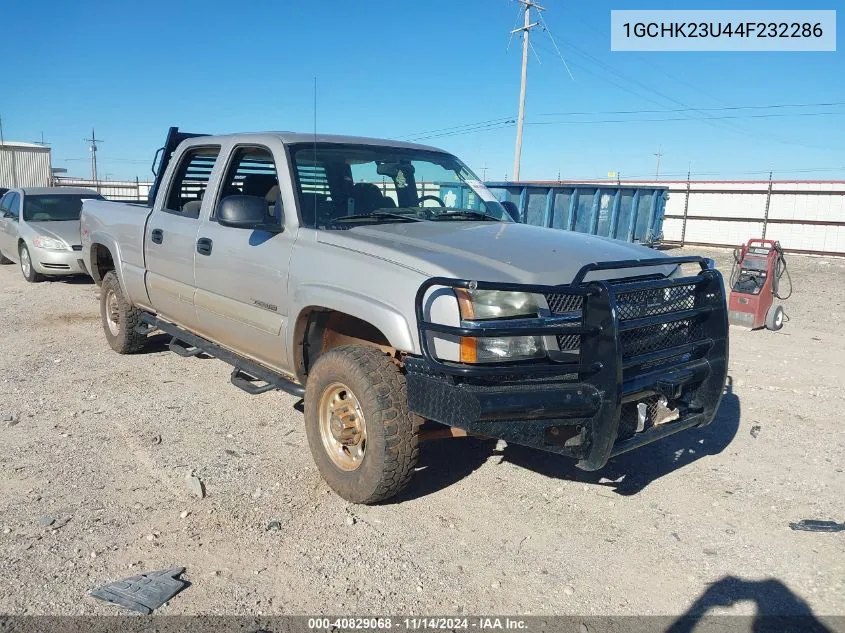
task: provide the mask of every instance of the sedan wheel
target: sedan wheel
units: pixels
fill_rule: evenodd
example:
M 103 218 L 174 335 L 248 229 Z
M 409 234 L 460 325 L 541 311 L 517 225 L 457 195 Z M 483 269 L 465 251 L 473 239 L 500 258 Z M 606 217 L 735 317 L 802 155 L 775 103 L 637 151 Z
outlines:
M 21 244 L 19 253 L 21 270 L 24 277 L 28 282 L 35 283 L 43 280 L 43 276 L 35 271 L 32 262 L 28 248 L 25 244 Z

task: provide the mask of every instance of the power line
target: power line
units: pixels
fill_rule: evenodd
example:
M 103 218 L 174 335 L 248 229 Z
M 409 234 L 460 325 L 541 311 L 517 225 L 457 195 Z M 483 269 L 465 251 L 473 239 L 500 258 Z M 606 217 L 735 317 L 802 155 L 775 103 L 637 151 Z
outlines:
M 700 107 L 696 108 L 692 107 L 672 109 L 651 110 L 647 109 L 633 110 L 605 111 L 566 112 L 550 113 L 542 113 L 535 116 L 570 116 L 604 114 L 634 114 L 657 113 L 670 113 L 692 111 L 708 112 L 746 110 L 778 109 L 791 108 L 828 107 L 844 106 L 845 102 L 831 102 L 827 103 L 789 104 L 774 104 L 754 106 L 735 106 L 713 107 L 708 108 Z
M 845 112 L 805 112 L 803 113 L 779 113 L 709 116 L 705 118 L 675 117 L 652 118 L 637 117 L 558 121 L 527 121 L 523 125 L 532 126 L 579 125 L 632 123 L 658 123 L 677 122 L 700 123 L 711 121 L 724 121 L 742 119 L 761 119 L 794 117 L 845 116 Z M 449 137 L 508 128 L 516 122 L 512 119 L 503 119 L 490 122 L 480 122 L 476 124 L 467 124 L 457 129 L 432 130 L 430 134 L 426 134 L 412 139 L 418 141 Z M 568 113 L 575 116 L 583 116 L 589 113 Z M 645 115 L 656 111 L 642 111 Z M 599 111 L 592 114 L 604 114 Z M 627 111 L 634 114 L 638 111 Z

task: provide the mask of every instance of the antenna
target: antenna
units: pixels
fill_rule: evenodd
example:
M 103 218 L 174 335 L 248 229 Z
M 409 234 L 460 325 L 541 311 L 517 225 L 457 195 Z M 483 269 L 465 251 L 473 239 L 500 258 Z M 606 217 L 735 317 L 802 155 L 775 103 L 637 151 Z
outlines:
M 658 151 L 653 154 L 656 158 L 657 162 L 656 163 L 656 174 L 655 179 L 659 179 L 660 168 L 661 164 L 661 159 L 663 155 L 662 150 L 662 145 L 660 145 Z
M 40 135 L 42 140 L 38 141 L 33 141 L 33 143 L 43 146 L 46 146 L 50 144 L 46 141 L 45 142 L 43 130 Z
M 313 100 L 313 168 L 315 175 L 317 172 L 317 77 L 314 75 Z M 313 195 L 314 203 L 314 220 L 315 226 L 312 228 L 316 228 L 317 218 L 317 195 Z
M 105 141 L 96 138 L 94 129 L 92 126 L 92 134 L 90 139 L 82 139 L 91 144 L 90 148 L 91 154 L 91 161 L 92 179 L 95 185 L 96 185 L 98 179 L 97 174 L 97 159 L 96 155 L 97 149 L 97 142 L 101 143 Z

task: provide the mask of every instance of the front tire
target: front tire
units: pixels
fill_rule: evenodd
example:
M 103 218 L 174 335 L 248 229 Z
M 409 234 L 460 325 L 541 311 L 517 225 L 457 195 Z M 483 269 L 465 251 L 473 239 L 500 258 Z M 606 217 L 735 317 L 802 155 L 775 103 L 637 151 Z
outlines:
M 28 248 L 25 243 L 22 243 L 19 248 L 19 254 L 20 266 L 22 274 L 26 280 L 31 283 L 37 283 L 44 280 L 44 276 L 35 271 L 34 267 Z
M 350 345 L 332 349 L 319 357 L 308 377 L 305 395 L 305 421 L 308 443 L 319 471 L 327 483 L 339 496 L 353 503 L 372 504 L 392 497 L 405 488 L 411 479 L 418 457 L 418 419 L 408 410 L 405 377 L 389 356 L 377 348 L 360 345 Z
M 113 350 L 121 354 L 135 353 L 143 348 L 147 339 L 147 335 L 138 333 L 135 329 L 141 322 L 142 311 L 132 306 L 124 296 L 117 277 L 114 271 L 109 271 L 103 279 L 100 291 L 100 308 L 102 324 L 107 341 Z

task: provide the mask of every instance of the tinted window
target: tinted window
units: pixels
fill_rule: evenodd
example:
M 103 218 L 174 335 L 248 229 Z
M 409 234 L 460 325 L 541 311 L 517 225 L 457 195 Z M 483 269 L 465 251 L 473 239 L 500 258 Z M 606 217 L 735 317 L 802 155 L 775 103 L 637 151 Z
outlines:
M 23 211 L 24 219 L 29 222 L 68 221 L 79 220 L 83 199 L 104 199 L 96 194 L 84 195 L 50 195 L 26 195 L 24 199 L 24 207 Z
M 165 210 L 170 212 L 198 218 L 202 199 L 205 193 L 212 170 L 220 151 L 220 146 L 191 149 L 184 155 L 174 175 L 167 198 Z

